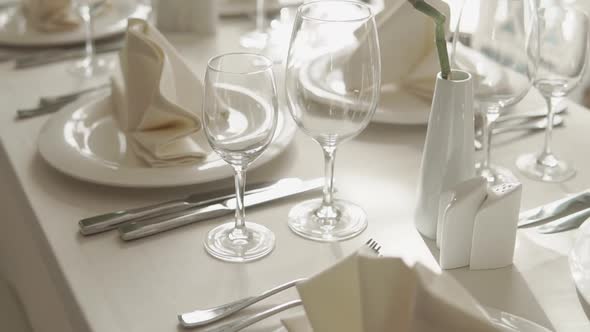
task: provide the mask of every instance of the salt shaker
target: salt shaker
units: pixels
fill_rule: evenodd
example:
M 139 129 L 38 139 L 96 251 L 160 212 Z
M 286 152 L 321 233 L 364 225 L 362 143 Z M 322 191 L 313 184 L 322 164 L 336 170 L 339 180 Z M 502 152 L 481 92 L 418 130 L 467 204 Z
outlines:
M 518 219 L 520 207 L 522 188 L 521 183 L 506 183 L 488 189 L 488 193 L 486 198 L 479 210 L 475 218 L 470 257 L 470 269 L 491 269 L 504 267 L 512 264 L 515 247 Z
M 439 220 L 437 227 L 437 245 L 440 249 L 440 254 L 439 263 L 442 269 L 449 269 L 467 266 L 470 264 L 473 231 L 475 218 L 479 210 L 487 195 L 487 183 L 485 179 L 478 176 L 462 182 L 453 187 L 442 196 L 440 204 Z

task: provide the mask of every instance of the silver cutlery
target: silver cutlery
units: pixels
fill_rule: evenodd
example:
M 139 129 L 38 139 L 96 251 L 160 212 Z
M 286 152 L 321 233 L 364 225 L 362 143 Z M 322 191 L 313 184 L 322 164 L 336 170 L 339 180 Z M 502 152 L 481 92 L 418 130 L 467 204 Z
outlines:
M 533 224 L 557 216 L 572 207 L 573 205 L 582 203 L 583 204 L 590 205 L 590 190 L 586 190 L 581 192 L 580 192 L 558 200 L 520 213 L 519 218 L 518 227 L 521 227 Z
M 219 306 L 207 309 L 198 310 L 178 315 L 178 319 L 181 325 L 185 327 L 195 327 L 207 325 L 220 320 L 234 314 L 239 311 L 269 297 L 292 287 L 298 283 L 307 280 L 306 278 L 300 278 L 283 284 L 266 291 L 259 295 L 245 298 Z M 206 331 L 238 331 L 259 321 L 280 312 L 301 304 L 301 300 L 295 300 L 274 307 L 270 309 L 245 319 L 235 321 Z M 370 238 L 365 245 L 378 255 L 380 255 L 381 244 Z
M 541 130 L 546 128 L 548 122 L 546 118 L 540 118 L 542 119 L 535 120 L 514 125 L 507 125 L 497 126 L 493 128 L 493 134 L 499 134 L 514 131 L 537 130 Z M 562 116 L 556 115 L 553 120 L 553 126 L 556 127 L 563 125 L 564 120 Z M 478 150 L 482 149 L 482 144 L 478 136 L 474 143 L 476 149 Z
M 516 112 L 511 114 L 501 115 L 496 121 L 496 125 L 497 123 L 520 120 L 519 121 L 541 117 L 547 117 L 547 110 L 544 106 L 539 110 L 530 111 L 522 112 Z M 555 114 L 559 114 L 564 113 L 567 109 L 567 103 L 564 103 L 556 107 Z
M 114 229 L 123 223 L 149 217 L 154 217 L 170 213 L 222 202 L 223 201 L 235 197 L 235 193 L 233 188 L 228 188 L 217 191 L 205 193 L 197 193 L 186 196 L 186 197 L 152 205 L 107 213 L 83 219 L 79 221 L 80 233 L 84 235 L 91 235 Z M 269 181 L 258 183 L 248 186 L 247 195 L 272 189 L 278 189 L 303 182 L 298 178 L 285 178 L 277 181 Z
M 121 238 L 127 241 L 141 238 L 186 225 L 196 222 L 207 220 L 233 213 L 237 203 L 235 198 L 230 198 L 218 203 L 187 210 L 164 215 L 151 218 L 147 218 L 137 221 L 126 222 L 118 228 Z M 247 195 L 244 198 L 244 205 L 247 207 L 253 206 L 298 194 L 318 189 L 323 187 L 324 182 L 324 178 L 315 178 L 317 179 L 303 181 L 260 192 Z
M 26 55 L 19 56 L 15 58 L 15 69 L 22 69 L 34 67 L 61 61 L 77 58 L 83 58 L 86 54 L 86 50 L 82 48 L 75 48 L 73 49 L 57 49 L 47 50 Z M 121 39 L 114 42 L 105 43 L 96 45 L 96 53 L 106 53 L 116 51 L 122 48 L 124 43 Z
M 576 228 L 582 225 L 590 216 L 590 208 L 587 208 L 563 217 L 549 222 L 543 225 L 536 228 L 539 233 L 548 234 L 561 232 Z
M 39 105 L 37 107 L 29 109 L 19 109 L 16 114 L 18 119 L 24 119 L 42 115 L 47 114 L 53 113 L 58 111 L 66 105 L 75 101 L 83 95 L 92 93 L 101 90 L 105 90 L 111 86 L 106 84 L 91 88 L 85 89 L 80 91 L 59 96 L 45 97 L 41 97 L 39 101 Z

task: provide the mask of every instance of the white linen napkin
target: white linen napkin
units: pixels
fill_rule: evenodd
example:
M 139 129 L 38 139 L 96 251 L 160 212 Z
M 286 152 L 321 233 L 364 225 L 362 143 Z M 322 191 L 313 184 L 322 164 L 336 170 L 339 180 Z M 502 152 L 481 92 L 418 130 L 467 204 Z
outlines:
M 194 112 L 201 109 L 203 90 L 202 83 L 193 73 L 173 47 L 157 29 L 142 19 L 129 19 L 125 46 L 120 52 L 120 69 L 112 78 L 112 96 L 115 116 L 121 129 L 126 133 L 131 147 L 137 156 L 153 167 L 160 167 L 190 165 L 201 160 L 207 155 L 207 145 L 201 131 L 202 127 L 200 119 Z
M 498 331 L 488 319 L 486 313 L 462 286 L 451 277 L 445 274 L 437 274 L 419 264 L 409 267 L 402 259 L 393 257 L 377 257 L 360 252 L 347 258 L 296 287 L 302 300 L 306 314 L 283 319 L 282 323 L 289 332 L 330 332 L 334 331 L 347 332 L 451 332 L 462 331 L 479 332 Z
M 79 24 L 78 16 L 73 13 L 70 0 L 23 0 L 23 10 L 28 23 L 35 29 L 42 32 L 61 32 L 75 29 Z
M 401 89 L 418 96 L 430 100 L 433 94 L 436 76 L 440 69 L 435 41 L 435 26 L 432 19 L 414 8 L 408 0 L 384 0 L 384 9 L 376 14 L 375 18 L 378 29 L 381 59 L 381 79 L 382 91 L 396 91 Z M 449 5 L 440 0 L 427 0 L 428 3 L 447 16 L 447 30 L 449 25 L 450 13 Z

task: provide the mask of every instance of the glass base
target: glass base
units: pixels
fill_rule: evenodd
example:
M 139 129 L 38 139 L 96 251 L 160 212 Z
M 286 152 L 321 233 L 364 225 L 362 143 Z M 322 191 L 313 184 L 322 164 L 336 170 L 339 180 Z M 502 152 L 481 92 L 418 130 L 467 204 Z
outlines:
M 76 76 L 84 78 L 89 78 L 109 74 L 112 68 L 112 63 L 104 59 L 94 58 L 93 62 L 86 59 L 80 60 L 75 62 L 73 66 L 69 68 L 69 72 Z
M 256 30 L 247 33 L 240 38 L 240 45 L 245 48 L 252 49 L 262 50 L 266 47 L 268 38 L 268 33 L 262 32 Z
M 483 168 L 481 163 L 477 163 L 475 167 L 476 167 L 476 174 L 483 177 L 487 180 L 489 186 L 494 186 L 503 184 L 508 183 L 512 183 L 519 182 L 518 178 L 509 170 L 505 168 L 493 165 L 491 165 L 487 168 Z
M 245 229 L 241 230 L 237 229 L 234 222 L 230 222 L 219 226 L 211 230 L 208 234 L 204 242 L 204 246 L 207 252 L 212 256 L 221 260 L 231 262 L 246 262 L 259 259 L 267 255 L 274 249 L 275 241 L 274 233 L 267 228 L 261 225 L 252 223 L 247 223 Z
M 571 165 L 564 161 L 557 159 L 553 154 L 539 154 L 529 153 L 519 157 L 516 162 L 517 168 L 524 174 L 532 179 L 547 182 L 562 182 L 575 176 L 576 170 Z
M 291 230 L 297 234 L 305 238 L 317 241 L 330 242 L 345 240 L 356 236 L 363 232 L 367 226 L 367 219 L 366 214 L 362 208 L 350 202 L 341 200 L 334 200 L 332 208 L 322 206 L 322 199 L 315 199 L 302 202 L 297 205 L 290 210 L 288 224 Z

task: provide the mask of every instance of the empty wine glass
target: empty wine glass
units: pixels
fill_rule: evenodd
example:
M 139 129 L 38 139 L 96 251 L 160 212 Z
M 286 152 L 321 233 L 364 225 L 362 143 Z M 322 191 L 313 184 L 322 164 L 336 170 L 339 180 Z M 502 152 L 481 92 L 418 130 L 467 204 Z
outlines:
M 550 182 L 559 182 L 564 181 L 574 176 L 577 171 L 568 163 L 559 159 L 554 155 L 550 145 L 553 127 L 553 120 L 556 106 L 564 100 L 569 92 L 578 85 L 582 77 L 587 59 L 589 24 L 587 16 L 583 13 L 575 9 L 558 6 L 552 6 L 539 9 L 538 15 L 539 21 L 539 51 L 540 57 L 539 66 L 534 81 L 534 85 L 544 97 L 548 106 L 547 124 L 543 150 L 539 153 L 529 153 L 517 158 L 516 166 L 526 175 L 534 179 Z
M 264 0 L 256 0 L 256 11 L 255 15 L 256 23 L 256 27 L 254 31 L 251 31 L 243 35 L 240 39 L 240 43 L 243 47 L 251 49 L 256 49 L 261 50 L 265 48 L 267 43 L 268 38 L 268 34 L 265 30 L 265 19 L 264 4 Z
M 323 199 L 306 200 L 292 208 L 289 214 L 289 227 L 298 235 L 318 241 L 335 241 L 350 238 L 362 232 L 367 227 L 367 218 L 362 208 L 350 202 L 333 198 L 333 187 L 334 157 L 339 144 L 356 136 L 367 126 L 376 109 L 380 92 L 380 55 L 376 24 L 370 7 L 361 2 L 324 0 L 305 3 L 298 8 L 288 53 L 286 73 L 286 92 L 291 115 L 301 130 L 317 142 L 322 148 L 325 160 L 325 183 Z
M 508 169 L 490 164 L 492 133 L 494 123 L 506 107 L 516 104 L 526 95 L 532 84 L 532 78 L 536 70 L 537 56 L 537 47 L 536 6 L 533 0 L 465 0 L 454 35 L 452 57 L 453 66 L 472 73 L 474 87 L 474 97 L 483 121 L 483 137 L 482 141 L 483 159 L 477 166 L 477 173 L 486 178 L 491 185 L 515 181 L 515 177 Z
M 104 0 L 95 1 L 89 0 L 73 0 L 72 5 L 84 22 L 85 38 L 85 56 L 82 60 L 76 61 L 70 70 L 74 75 L 86 78 L 102 75 L 108 73 L 110 69 L 110 64 L 107 60 L 96 57 L 94 42 L 94 36 L 93 11 L 104 5 Z
M 214 57 L 209 61 L 206 72 L 203 111 L 203 120 L 206 137 L 213 150 L 234 169 L 235 177 L 236 194 L 235 207 L 235 221 L 218 226 L 209 232 L 204 243 L 207 252 L 213 256 L 225 261 L 244 262 L 260 258 L 270 253 L 274 249 L 275 237 L 270 230 L 261 225 L 245 221 L 244 194 L 246 169 L 250 163 L 260 156 L 270 143 L 277 125 L 278 105 L 275 82 L 272 67 L 272 61 L 264 56 L 246 53 L 231 53 Z

